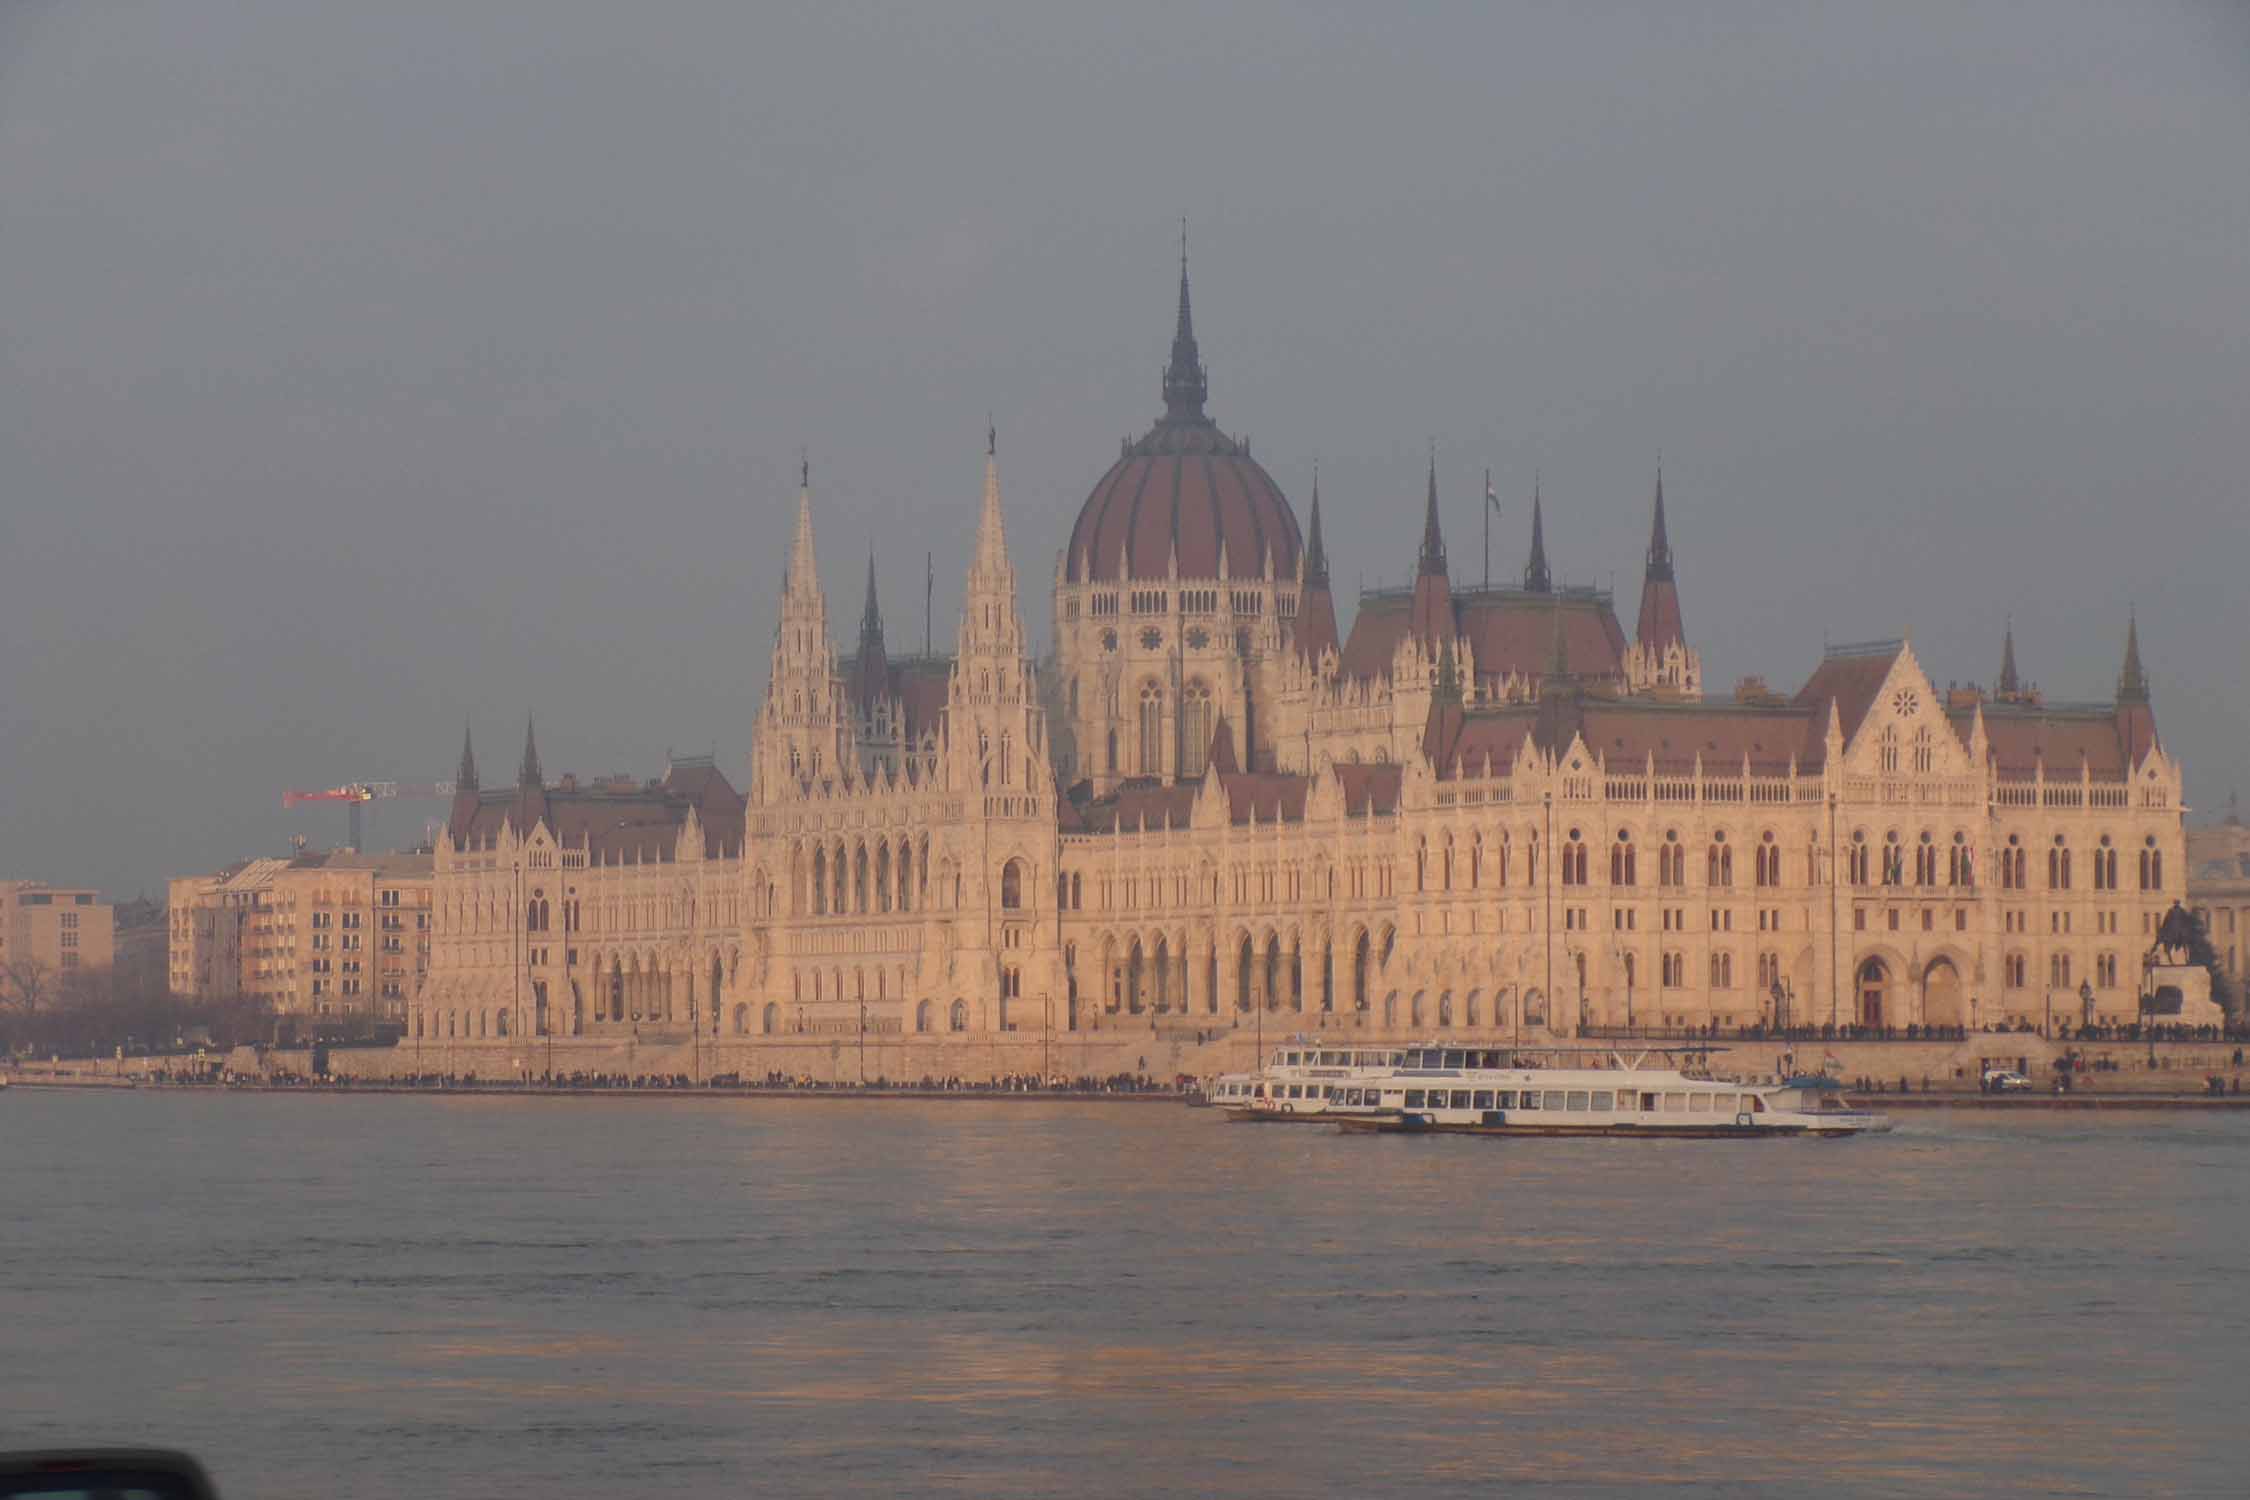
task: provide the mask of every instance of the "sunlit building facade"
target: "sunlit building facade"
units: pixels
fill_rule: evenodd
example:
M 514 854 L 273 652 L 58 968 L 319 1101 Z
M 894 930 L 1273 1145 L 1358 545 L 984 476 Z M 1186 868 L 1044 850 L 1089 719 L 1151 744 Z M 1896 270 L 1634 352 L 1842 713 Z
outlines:
M 514 790 L 477 794 L 473 764 L 436 858 L 436 959 L 417 1023 L 428 1034 L 791 1036 L 1196 1033 L 1260 1021 L 1362 1036 L 1567 1036 L 1598 1028 L 1812 1023 L 1892 1029 L 2132 1018 L 2145 950 L 2185 883 L 2180 768 L 2160 744 L 2133 625 L 2113 702 L 2050 703 L 2018 680 L 2012 636 L 1992 688 L 1939 688 L 1903 641 L 1828 647 L 1794 693 L 1749 680 L 1714 698 L 1685 629 L 1661 478 L 1632 634 L 1604 591 L 1557 584 L 1537 503 L 1522 577 L 1504 588 L 1454 586 L 1430 471 L 1411 588 L 1362 592 L 1341 631 L 1315 487 L 1305 529 L 1278 484 L 1210 418 L 1184 266 L 1162 415 L 1095 484 L 1052 571 L 1053 654 L 1035 661 L 1023 626 L 991 440 L 955 650 L 943 657 L 892 657 L 871 571 L 853 650 L 834 639 L 816 562 L 810 476 L 802 489 L 744 795 L 706 764 L 676 766 L 664 781 L 597 794 L 547 787 L 531 754 Z

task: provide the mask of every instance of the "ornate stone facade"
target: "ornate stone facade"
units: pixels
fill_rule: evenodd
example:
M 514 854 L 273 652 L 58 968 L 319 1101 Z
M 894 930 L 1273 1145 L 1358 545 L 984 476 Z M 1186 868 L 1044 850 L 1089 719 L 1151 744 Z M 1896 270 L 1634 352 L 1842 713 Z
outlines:
M 2083 983 L 2100 1017 L 2133 1017 L 2140 956 L 2185 882 L 2179 768 L 2158 743 L 2136 636 L 2113 703 L 2048 704 L 2016 682 L 2012 648 L 1997 688 L 1940 691 L 1903 641 L 1829 648 L 1793 696 L 1752 681 L 1714 702 L 1683 625 L 1660 478 L 1635 638 L 1628 640 L 1607 592 L 1557 587 L 1546 559 L 1541 499 L 1520 587 L 1453 589 L 1431 466 L 1413 588 L 1362 594 L 1348 636 L 1338 632 L 1317 489 L 1304 533 L 1279 486 L 1209 419 L 1184 270 L 1163 417 L 1098 483 L 1053 571 L 1054 656 L 1035 663 L 1021 623 L 992 441 L 962 616 L 950 658 L 891 658 L 870 570 L 856 653 L 838 653 L 815 561 L 813 490 L 803 484 L 745 798 L 708 765 L 683 763 L 645 788 L 546 786 L 530 747 L 516 789 L 480 794 L 465 753 L 462 796 L 437 852 L 436 961 L 415 1034 L 736 1037 L 1191 1034 L 1259 1022 L 1373 1036 L 1568 1036 L 1589 1028 L 1768 1023 L 1943 1027 L 2077 1015 Z

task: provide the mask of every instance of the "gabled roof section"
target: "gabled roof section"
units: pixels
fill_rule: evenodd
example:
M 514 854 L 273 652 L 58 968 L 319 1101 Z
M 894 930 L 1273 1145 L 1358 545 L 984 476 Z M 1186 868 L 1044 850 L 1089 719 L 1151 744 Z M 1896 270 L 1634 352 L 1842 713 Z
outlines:
M 1404 768 L 1394 763 L 1352 763 L 1335 764 L 1334 772 L 1343 790 L 1345 815 L 1357 817 L 1393 815 L 1398 811 Z
M 1844 738 L 1850 741 L 1876 699 L 1895 662 L 1905 649 L 1903 641 L 1887 640 L 1828 647 L 1819 666 L 1791 701 L 1796 707 L 1812 711 L 1806 760 L 1818 762 L 1829 707 L 1835 707 Z

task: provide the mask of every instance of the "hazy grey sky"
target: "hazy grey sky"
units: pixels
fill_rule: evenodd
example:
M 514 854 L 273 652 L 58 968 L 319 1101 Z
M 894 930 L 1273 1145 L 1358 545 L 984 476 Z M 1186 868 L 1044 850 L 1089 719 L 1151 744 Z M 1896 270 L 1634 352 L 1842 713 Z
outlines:
M 2010 612 L 2024 670 L 2054 697 L 2108 696 L 2134 601 L 2164 733 L 2205 813 L 2250 775 L 2250 16 L 2240 4 L 2096 3 L 818 6 L 546 0 L 198 0 L 198 4 L 9 2 L 0 31 L 0 873 L 154 891 L 164 877 L 343 833 L 340 809 L 279 810 L 285 786 L 450 776 L 465 717 L 489 775 L 511 773 L 532 710 L 549 770 L 661 772 L 665 750 L 716 751 L 738 780 L 765 674 L 799 445 L 810 448 L 832 624 L 849 638 L 872 538 L 896 648 L 919 646 L 922 551 L 937 548 L 937 636 L 949 640 L 993 413 L 1027 620 L 1042 637 L 1053 557 L 1092 481 L 1157 413 L 1184 213 L 1213 405 L 1304 509 L 1316 458 L 1339 584 L 1400 580 L 1412 562 L 1425 442 L 1436 437 L 1455 576 L 1479 575 L 1477 495 L 1488 463 L 1507 506 L 1494 571 L 1520 569 L 1533 471 L 1543 472 L 1552 558 L 1571 582 L 1614 580 L 1630 618 L 1660 450 L 1687 624 L 1716 692 L 1752 671 L 1794 688 L 1831 638 L 1908 634 L 1937 679 L 1993 676 Z M 435 806 L 393 804 L 372 815 L 375 843 L 410 843 Z

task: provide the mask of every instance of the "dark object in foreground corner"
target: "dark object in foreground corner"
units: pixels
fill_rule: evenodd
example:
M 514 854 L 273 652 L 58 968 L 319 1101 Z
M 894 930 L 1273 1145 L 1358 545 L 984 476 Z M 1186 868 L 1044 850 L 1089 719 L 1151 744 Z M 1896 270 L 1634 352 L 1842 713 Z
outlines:
M 0 1454 L 0 1500 L 141 1500 L 217 1500 L 217 1494 L 201 1465 L 186 1453 L 155 1449 L 54 1449 Z

